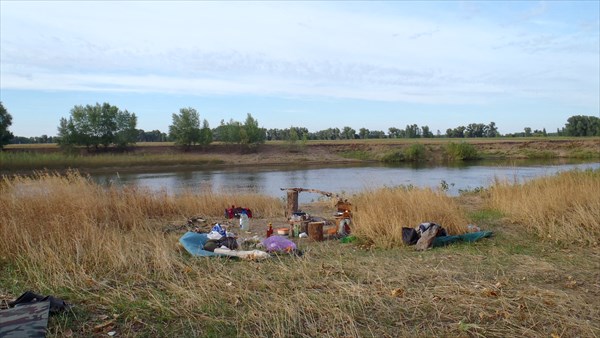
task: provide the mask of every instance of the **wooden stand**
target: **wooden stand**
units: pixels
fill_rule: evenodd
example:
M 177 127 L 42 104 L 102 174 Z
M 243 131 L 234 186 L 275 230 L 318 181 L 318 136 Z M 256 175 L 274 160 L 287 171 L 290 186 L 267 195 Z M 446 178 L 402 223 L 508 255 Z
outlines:
M 288 218 L 292 216 L 292 214 L 298 211 L 298 202 L 299 192 L 296 190 L 288 190 L 287 193 L 287 198 L 286 217 L 289 217 Z
M 323 222 L 312 222 L 308 223 L 308 237 L 316 241 L 323 241 Z

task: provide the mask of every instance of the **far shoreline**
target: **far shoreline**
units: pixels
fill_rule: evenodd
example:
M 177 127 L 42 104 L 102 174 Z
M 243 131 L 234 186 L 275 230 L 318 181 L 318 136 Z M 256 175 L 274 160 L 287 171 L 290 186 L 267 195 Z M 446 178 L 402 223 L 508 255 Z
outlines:
M 401 161 L 394 164 L 413 163 L 432 165 L 450 165 L 468 161 L 448 161 L 445 157 L 445 147 L 451 143 L 468 143 L 476 149 L 480 160 L 545 160 L 595 162 L 600 161 L 600 137 L 570 138 L 535 138 L 457 139 L 453 138 L 431 139 L 402 139 L 311 141 L 300 144 L 291 144 L 279 141 L 270 141 L 252 148 L 236 145 L 217 143 L 202 147 L 198 146 L 188 149 L 176 146 L 171 143 L 141 143 L 120 152 L 110 148 L 95 152 L 80 148 L 75 149 L 75 154 L 67 155 L 55 144 L 8 145 L 0 154 L 0 175 L 27 174 L 37 171 L 65 171 L 72 169 L 91 174 L 109 172 L 154 172 L 211 169 L 221 169 L 231 167 L 283 167 L 360 165 L 385 164 L 384 158 L 387 154 L 405 151 L 416 144 L 423 148 L 422 156 L 417 161 Z

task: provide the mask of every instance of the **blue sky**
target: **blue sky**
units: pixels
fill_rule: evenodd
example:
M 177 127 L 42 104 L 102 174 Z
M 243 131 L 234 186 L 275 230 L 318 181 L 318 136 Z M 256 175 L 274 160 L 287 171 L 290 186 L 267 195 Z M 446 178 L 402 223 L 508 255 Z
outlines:
M 418 2 L 294 2 L 26 1 L 1 1 L 0 6 L 0 99 L 13 117 L 12 133 L 22 136 L 55 135 L 60 117 L 67 117 L 72 106 L 107 102 L 137 114 L 139 129 L 167 131 L 173 114 L 183 107 L 193 107 L 215 128 L 222 119 L 243 121 L 249 112 L 266 128 L 306 127 L 312 131 L 343 126 L 387 131 L 389 127 L 403 128 L 408 124 L 428 125 L 434 133 L 461 125 L 495 122 L 501 133 L 522 131 L 524 127 L 556 131 L 573 115 L 600 115 L 600 1 Z

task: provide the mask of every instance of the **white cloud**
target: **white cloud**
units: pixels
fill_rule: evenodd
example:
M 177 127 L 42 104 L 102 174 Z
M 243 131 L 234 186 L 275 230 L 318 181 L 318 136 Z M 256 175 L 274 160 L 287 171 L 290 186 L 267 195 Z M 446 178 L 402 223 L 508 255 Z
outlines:
M 598 88 L 598 79 L 589 76 L 598 70 L 598 33 L 521 33 L 520 27 L 501 27 L 492 20 L 484 20 L 481 8 L 467 8 L 467 12 L 478 17 L 467 22 L 441 20 L 407 15 L 384 15 L 346 11 L 328 3 L 298 3 L 126 2 L 2 2 L 1 69 L 0 88 L 9 89 L 184 93 L 202 95 L 236 95 L 240 94 L 347 98 L 382 101 L 447 104 L 492 102 L 500 97 L 554 97 L 561 89 L 564 100 L 581 99 L 582 94 Z M 546 3 L 539 3 L 523 14 L 523 19 L 541 19 L 548 9 Z M 557 65 L 567 66 L 569 71 L 557 71 Z M 581 67 L 568 66 L 575 60 Z M 587 101 L 595 102 L 595 95 Z

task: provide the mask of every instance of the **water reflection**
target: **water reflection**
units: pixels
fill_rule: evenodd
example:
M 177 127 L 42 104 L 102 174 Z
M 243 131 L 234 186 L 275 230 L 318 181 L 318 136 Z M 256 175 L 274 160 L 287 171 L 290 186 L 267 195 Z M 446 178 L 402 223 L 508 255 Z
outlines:
M 132 173 L 96 174 L 91 177 L 101 184 L 133 185 L 158 191 L 163 189 L 170 193 L 179 193 L 187 190 L 200 191 L 207 189 L 218 191 L 257 192 L 276 197 L 285 196 L 280 188 L 296 187 L 311 188 L 339 193 L 352 194 L 363 190 L 386 186 L 411 185 L 421 187 L 439 188 L 442 181 L 448 184 L 448 194 L 457 195 L 462 190 L 489 186 L 495 179 L 517 181 L 521 182 L 536 177 L 550 175 L 575 168 L 600 168 L 600 162 L 590 163 L 533 162 L 528 161 L 494 162 L 487 161 L 475 163 L 447 166 L 435 166 L 418 164 L 393 166 L 376 164 L 352 166 L 348 165 L 329 167 L 312 166 L 299 168 L 271 167 L 236 168 L 212 170 L 180 171 L 161 173 Z M 319 197 L 312 194 L 300 194 L 300 202 L 305 203 Z

